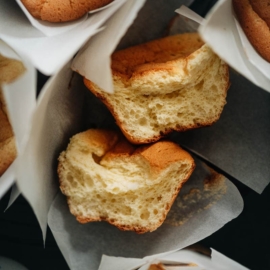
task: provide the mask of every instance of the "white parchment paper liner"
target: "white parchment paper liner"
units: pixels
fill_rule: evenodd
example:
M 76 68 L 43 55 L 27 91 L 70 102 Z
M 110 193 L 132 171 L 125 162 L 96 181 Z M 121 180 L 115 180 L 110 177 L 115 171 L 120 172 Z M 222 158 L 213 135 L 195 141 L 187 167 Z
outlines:
M 187 269 L 201 270 L 205 269 L 210 270 L 232 270 L 230 269 L 239 270 L 247 270 L 247 268 L 230 259 L 217 251 L 211 248 L 211 259 L 205 256 L 195 252 L 188 250 L 180 250 L 175 252 L 164 254 L 157 254 L 153 256 L 149 256 L 141 259 L 132 258 L 114 257 L 103 255 L 100 265 L 98 270 L 104 270 L 108 269 L 113 270 L 132 270 L 136 269 L 143 270 L 147 270 L 151 264 L 155 263 L 156 264 L 160 262 L 168 264 L 187 263 L 194 263 L 199 266 L 187 267 L 182 266 L 178 268 L 176 266 L 175 269 Z
M 39 30 L 42 33 L 46 36 L 51 36 L 58 35 L 62 33 L 66 32 L 77 26 L 87 19 L 87 14 L 81 18 L 78 19 L 74 21 L 61 23 L 52 23 L 45 21 L 39 20 L 33 17 L 28 11 L 25 7 L 20 0 L 16 0 L 17 4 L 18 4 L 25 15 L 28 19 L 32 26 Z
M 14 49 L 18 52 L 20 52 L 28 57 L 37 69 L 46 75 L 50 75 L 54 74 L 65 64 L 70 60 L 79 49 L 90 37 L 94 35 L 109 17 L 121 6 L 128 0 L 117 0 L 106 8 L 98 12 L 85 17 L 65 26 L 59 26 L 59 24 L 52 26 L 45 22 L 39 22 L 33 19 L 30 21 L 35 22 L 35 27 L 30 23 L 27 17 L 19 7 L 15 1 L 1 1 L 0 8 L 0 38 L 2 39 Z M 46 33 L 46 35 L 40 31 L 41 27 Z M 35 28 L 39 24 L 39 30 Z
M 138 11 L 144 4 L 145 0 L 136 0 L 138 1 L 129 0 L 124 7 L 118 12 L 118 16 L 113 16 L 108 22 L 106 29 L 101 33 L 88 42 L 79 52 L 76 56 L 72 63 L 72 69 L 88 79 L 93 81 L 103 89 L 109 93 L 113 93 L 113 85 L 111 73 L 110 63 L 110 57 L 112 53 L 115 49 L 121 38 L 125 33 L 128 26 L 132 23 L 136 16 Z
M 254 83 L 262 87 L 261 83 L 265 83 L 265 86 L 270 87 L 268 79 L 250 62 L 258 58 L 263 61 L 254 63 L 261 68 L 264 61 L 252 48 L 253 52 L 252 56 L 257 56 L 247 58 L 243 51 L 247 52 L 240 41 L 236 27 L 236 21 L 232 13 L 231 0 L 226 1 L 219 1 L 205 18 L 207 19 L 201 19 L 191 11 L 183 7 L 175 11 L 181 14 L 200 23 L 199 31 L 202 36 L 215 52 L 244 77 L 241 76 L 232 69 L 230 73 L 230 79 L 231 85 L 228 91 L 227 98 L 227 103 L 218 122 L 208 128 L 204 128 L 196 130 L 191 130 L 177 135 L 177 141 L 193 152 L 214 164 L 225 172 L 257 192 L 261 194 L 270 181 L 270 146 L 269 142 L 270 124 L 270 106 L 269 108 L 270 97 L 269 93 L 252 84 Z M 245 46 L 251 46 L 246 40 Z
M 9 115 L 9 119 L 11 123 L 14 132 L 17 150 L 19 153 L 23 152 L 24 147 L 30 132 L 30 128 L 32 117 L 32 115 L 36 105 L 36 72 L 34 68 L 28 59 L 24 56 L 17 53 L 4 42 L 0 39 L 0 52 L 3 56 L 21 61 L 25 67 L 25 72 L 20 76 L 16 80 L 9 84 L 3 84 L 2 87 L 4 97 L 6 102 Z M 0 179 L 0 197 L 3 196 L 15 181 L 15 171 L 17 160 L 15 160 L 2 176 Z M 19 193 L 14 191 L 11 196 L 11 202 L 15 199 Z
M 21 191 L 32 207 L 42 229 L 44 240 L 46 235 L 47 221 L 47 215 L 51 204 L 58 190 L 58 185 L 56 175 L 56 164 L 58 155 L 62 145 L 67 142 L 67 138 L 76 131 L 81 124 L 80 118 L 82 110 L 83 98 L 80 92 L 71 91 L 70 80 L 72 73 L 68 63 L 56 76 L 51 77 L 45 85 L 43 91 L 40 93 L 36 109 L 33 116 L 31 130 L 26 146 L 22 154 L 18 156 L 18 164 L 16 174 L 19 186 Z
M 20 0 L 16 0 L 17 4 L 18 4 L 25 15 L 28 19 L 30 21 L 31 25 L 47 36 L 54 36 L 68 31 L 77 26 L 87 19 L 90 15 L 89 14 L 93 14 L 106 9 L 111 8 L 111 6 L 116 5 L 119 3 L 117 2 L 122 2 L 122 0 L 115 0 L 110 3 L 109 4 L 97 9 L 91 11 L 80 18 L 79 19 L 68 22 L 57 23 L 53 23 L 36 19 L 31 15 L 25 7 Z
M 232 67 L 249 80 L 256 85 L 269 92 L 270 90 L 270 64 L 261 57 L 254 49 L 246 37 L 234 16 L 234 14 L 231 0 L 219 0 L 209 13 L 207 14 L 205 22 L 199 29 L 199 31 L 202 37 L 211 47 L 214 51 Z

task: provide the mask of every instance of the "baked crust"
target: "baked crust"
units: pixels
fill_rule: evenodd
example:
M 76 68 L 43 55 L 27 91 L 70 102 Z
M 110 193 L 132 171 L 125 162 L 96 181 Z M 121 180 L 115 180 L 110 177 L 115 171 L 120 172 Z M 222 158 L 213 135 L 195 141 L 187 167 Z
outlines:
M 0 176 L 3 174 L 12 163 L 16 157 L 17 153 L 15 141 L 15 137 L 13 136 L 12 136 L 3 141 L 0 142 Z
M 71 0 L 73 1 L 67 0 L 20 0 L 32 16 L 40 20 L 52 22 L 65 22 L 75 20 L 83 16 L 88 12 L 104 6 L 108 4 L 114 0 Z
M 1 87 L 0 88 L 0 177 L 15 159 L 17 154 L 15 140 L 13 132 L 12 127 L 8 118 L 8 114 L 5 101 L 3 95 Z M 17 60 L 7 58 L 1 55 L 0 56 L 0 87 L 2 83 L 10 83 L 16 79 L 20 75 L 25 71 L 25 68 L 21 62 Z
M 270 1 L 268 0 L 249 0 L 250 3 L 253 9 L 258 15 L 260 17 L 265 21 L 269 28 L 270 26 Z
M 243 0 L 232 0 L 233 6 L 237 18 L 242 28 L 248 39 L 255 49 L 266 61 L 270 62 L 270 32 L 269 28 L 270 22 L 269 18 L 270 10 L 269 6 L 266 4 L 270 1 Z
M 190 55 L 204 45 L 204 43 L 197 33 L 186 33 L 180 35 L 170 36 L 145 43 L 114 52 L 111 57 L 112 61 L 111 67 L 113 75 L 119 76 L 123 79 L 130 80 L 130 79 L 135 80 L 149 72 L 156 72 L 160 70 L 174 70 L 179 58 L 184 60 Z

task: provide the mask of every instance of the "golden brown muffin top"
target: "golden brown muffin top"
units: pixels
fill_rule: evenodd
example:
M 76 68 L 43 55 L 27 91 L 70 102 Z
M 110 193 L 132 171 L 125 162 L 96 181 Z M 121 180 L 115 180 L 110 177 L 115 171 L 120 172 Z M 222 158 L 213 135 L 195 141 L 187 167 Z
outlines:
M 204 43 L 199 36 L 198 33 L 185 33 L 151 41 L 146 43 L 130 47 L 116 52 L 112 54 L 112 65 L 111 65 L 113 72 L 123 76 L 131 77 L 132 73 L 140 72 L 151 69 L 166 69 L 169 64 L 175 60 L 180 58 L 184 59 L 192 53 L 201 47 Z

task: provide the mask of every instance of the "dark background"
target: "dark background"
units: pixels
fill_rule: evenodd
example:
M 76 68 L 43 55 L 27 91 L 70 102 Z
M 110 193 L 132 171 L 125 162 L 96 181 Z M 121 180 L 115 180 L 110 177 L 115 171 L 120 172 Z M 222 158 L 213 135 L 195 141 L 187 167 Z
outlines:
M 199 244 L 207 248 L 211 247 L 243 265 L 250 269 L 266 270 L 270 270 L 270 249 L 269 245 L 270 239 L 270 186 L 267 187 L 262 194 L 258 194 L 229 176 L 227 176 L 238 188 L 244 200 L 244 209 L 240 216 L 228 223 L 221 229 L 210 236 L 199 242 Z M 60 269 L 62 270 L 69 269 L 51 233 L 49 227 L 45 247 L 42 240 L 42 234 L 34 213 L 26 200 L 21 195 L 7 211 L 4 211 L 7 205 L 10 191 L 0 200 L 0 256 L 4 256 L 17 261 L 22 264 L 30 270 Z M 203 17 L 216 1 L 208 0 L 196 0 L 191 8 Z M 39 73 L 38 76 L 38 90 L 42 87 L 47 78 Z

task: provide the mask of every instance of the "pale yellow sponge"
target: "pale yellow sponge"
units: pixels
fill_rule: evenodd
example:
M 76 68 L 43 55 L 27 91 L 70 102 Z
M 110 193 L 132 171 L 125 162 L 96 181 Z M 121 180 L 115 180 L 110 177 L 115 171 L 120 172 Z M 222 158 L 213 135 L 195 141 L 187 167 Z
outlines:
M 147 146 L 135 147 L 128 142 L 123 136 L 113 131 L 94 129 L 90 129 L 72 137 L 66 150 L 61 153 L 59 159 L 58 172 L 61 190 L 67 197 L 71 213 L 76 216 L 77 220 L 82 223 L 105 220 L 123 230 L 129 230 L 143 233 L 156 230 L 163 222 L 182 186 L 189 178 L 195 166 L 194 161 L 190 155 L 176 144 L 169 141 L 161 141 Z

